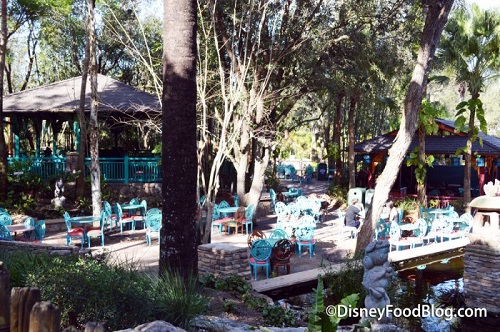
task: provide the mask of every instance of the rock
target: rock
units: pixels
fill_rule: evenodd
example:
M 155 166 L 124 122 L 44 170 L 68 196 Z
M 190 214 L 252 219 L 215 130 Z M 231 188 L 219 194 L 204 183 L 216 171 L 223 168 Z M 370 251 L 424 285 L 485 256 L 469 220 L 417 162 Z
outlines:
M 120 332 L 144 331 L 153 332 L 186 332 L 185 330 L 175 326 L 167 322 L 163 321 L 153 321 L 155 322 L 146 323 L 138 326 L 134 328 L 123 330 L 117 331 Z

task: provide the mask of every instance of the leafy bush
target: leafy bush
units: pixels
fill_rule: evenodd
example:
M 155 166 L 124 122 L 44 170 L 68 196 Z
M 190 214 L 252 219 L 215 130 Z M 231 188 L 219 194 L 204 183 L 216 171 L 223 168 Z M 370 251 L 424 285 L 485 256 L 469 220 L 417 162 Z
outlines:
M 362 301 L 366 293 L 362 285 L 364 270 L 362 263 L 361 257 L 354 257 L 345 261 L 345 264 L 338 273 L 330 272 L 327 270 L 323 278 L 327 287 L 327 294 L 329 303 L 339 303 L 344 298 L 352 294 L 360 294 Z
M 283 326 L 292 327 L 296 325 L 296 320 L 293 312 L 280 306 L 272 305 L 268 305 L 263 309 L 262 314 L 267 324 L 271 326 Z
M 107 329 L 116 330 L 127 328 L 158 319 L 162 319 L 178 326 L 185 327 L 194 316 L 203 312 L 207 301 L 199 295 L 199 285 L 196 279 L 192 278 L 185 282 L 178 276 L 168 274 L 157 280 L 153 279 L 136 269 L 134 262 L 110 262 L 108 255 L 93 256 L 61 256 L 37 255 L 24 253 L 1 253 L 0 258 L 10 272 L 11 278 L 10 282 L 12 287 L 39 287 L 42 299 L 53 303 L 61 309 L 61 327 L 75 326 L 80 327 L 90 321 L 103 323 Z

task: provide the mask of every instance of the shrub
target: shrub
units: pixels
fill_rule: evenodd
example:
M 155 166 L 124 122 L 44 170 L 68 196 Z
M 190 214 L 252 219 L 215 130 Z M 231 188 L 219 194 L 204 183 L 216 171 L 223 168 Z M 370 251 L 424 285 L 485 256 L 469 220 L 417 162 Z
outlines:
M 163 319 L 177 326 L 186 327 L 193 316 L 203 312 L 206 301 L 199 294 L 199 284 L 195 278 L 190 278 L 185 284 L 179 276 L 168 274 L 157 280 L 151 278 L 138 270 L 133 262 L 110 262 L 107 254 L 96 256 L 60 256 L 38 255 L 24 253 L 1 253 L 0 257 L 11 274 L 10 282 L 12 287 L 39 287 L 43 301 L 49 301 L 61 308 L 61 327 L 71 326 L 80 327 L 90 321 L 103 323 L 108 330 L 120 330 L 158 319 Z
M 344 298 L 352 294 L 360 294 L 361 300 L 363 300 L 366 293 L 362 285 L 364 270 L 362 263 L 361 257 L 354 257 L 345 261 L 345 264 L 338 273 L 330 272 L 327 270 L 323 278 L 327 287 L 328 302 L 331 304 L 340 302 Z

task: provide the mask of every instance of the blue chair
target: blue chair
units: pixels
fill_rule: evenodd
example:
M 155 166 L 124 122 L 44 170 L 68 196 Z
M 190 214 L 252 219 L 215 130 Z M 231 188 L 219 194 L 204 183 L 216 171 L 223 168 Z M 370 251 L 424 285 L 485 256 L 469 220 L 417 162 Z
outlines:
M 65 212 L 63 216 L 66 225 L 67 231 L 66 237 L 67 241 L 67 245 L 71 245 L 72 239 L 80 239 L 81 243 L 81 244 L 82 249 L 85 241 L 84 234 L 84 229 L 80 227 L 74 228 L 72 227 L 69 214 L 68 212 Z
M 246 233 L 247 235 L 250 234 L 249 231 L 249 225 L 250 227 L 250 232 L 253 232 L 253 217 L 255 212 L 255 208 L 254 204 L 250 204 L 250 205 L 246 207 L 245 212 L 245 220 L 243 223 L 243 224 L 245 227 Z
M 230 207 L 230 205 L 227 201 L 223 200 L 218 204 L 219 209 L 226 208 Z M 220 213 L 221 217 L 225 218 L 229 217 L 228 213 Z
M 90 241 L 92 237 L 100 237 L 101 239 L 101 246 L 104 247 L 104 227 L 108 222 L 108 218 L 107 213 L 103 210 L 102 212 L 101 210 L 100 220 L 100 224 L 99 228 L 93 228 L 87 231 L 86 233 L 88 245 L 89 249 L 91 245 Z
M 395 247 L 397 251 L 405 247 L 411 248 L 413 247 L 413 243 L 411 241 L 401 237 L 401 230 L 399 226 L 396 222 L 392 222 L 390 228 L 389 239 L 390 247 L 390 251 L 392 251 L 393 246 Z
M 147 212 L 147 202 L 146 200 L 142 200 L 140 203 L 141 207 L 139 210 L 139 215 L 134 215 L 133 218 L 135 219 L 136 225 L 137 227 L 137 222 L 142 223 L 143 227 L 141 228 L 146 229 L 145 221 L 145 217 Z
M 38 242 L 42 243 L 45 236 L 46 230 L 46 224 L 44 220 L 38 220 L 35 224 L 34 233 L 35 241 Z
M 310 260 L 314 254 L 315 250 L 315 241 L 314 237 L 315 227 L 308 222 L 304 223 L 300 222 L 295 231 L 296 239 L 296 244 L 298 252 L 300 257 L 302 253 L 302 247 L 307 247 L 309 251 Z
M 0 224 L 6 225 L 12 225 L 12 217 L 7 213 L 0 213 Z
M 153 235 L 156 234 L 158 238 L 158 244 L 160 243 L 159 239 L 162 226 L 162 215 L 161 213 L 159 214 L 148 214 L 145 219 L 146 235 L 146 242 L 150 247 Z
M 272 246 L 267 240 L 261 239 L 252 242 L 251 247 L 249 261 L 250 268 L 254 276 L 254 280 L 257 280 L 257 269 L 260 267 L 265 268 L 266 272 L 266 279 L 270 278 L 269 277 L 269 273 L 271 264 L 270 257 L 272 253 Z
M 275 190 L 271 188 L 270 190 L 269 188 L 270 200 L 271 198 L 270 212 L 273 213 L 275 212 L 276 198 L 276 194 Z
M 132 230 L 135 230 L 135 219 L 132 217 L 123 217 L 123 212 L 120 204 L 116 202 L 115 207 L 115 223 L 120 226 L 120 234 L 124 233 L 123 232 L 123 226 L 126 225 L 130 225 Z
M 12 236 L 8 228 L 4 224 L 0 223 L 0 240 L 4 240 L 13 241 Z
M 276 240 L 287 239 L 289 238 L 288 235 L 285 230 L 281 229 L 275 229 L 270 233 L 269 238 L 269 240 Z
M 228 222 L 232 221 L 232 218 L 227 217 L 223 218 L 221 218 L 221 214 L 219 210 L 219 205 L 215 204 L 214 205 L 212 212 L 212 230 L 214 226 L 218 228 L 220 236 L 221 235 L 224 228 Z
M 112 221 L 113 223 L 112 208 L 109 202 L 108 201 L 104 201 L 103 204 L 103 210 L 106 214 L 107 218 L 107 222 L 109 222 L 109 230 L 111 231 L 113 228 Z M 118 225 L 116 224 L 115 224 L 116 226 Z

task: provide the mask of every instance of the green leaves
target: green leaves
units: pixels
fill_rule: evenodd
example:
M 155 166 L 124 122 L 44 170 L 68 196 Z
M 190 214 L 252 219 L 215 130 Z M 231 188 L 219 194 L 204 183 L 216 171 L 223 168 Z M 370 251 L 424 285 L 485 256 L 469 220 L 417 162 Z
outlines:
M 432 167 L 435 159 L 433 155 L 429 155 L 425 157 L 424 163 L 421 163 L 419 159 L 419 147 L 415 147 L 413 151 L 411 152 L 409 157 L 406 162 L 407 166 L 415 166 L 415 171 L 414 171 L 417 183 L 422 185 L 425 181 L 427 170 L 425 166 Z

